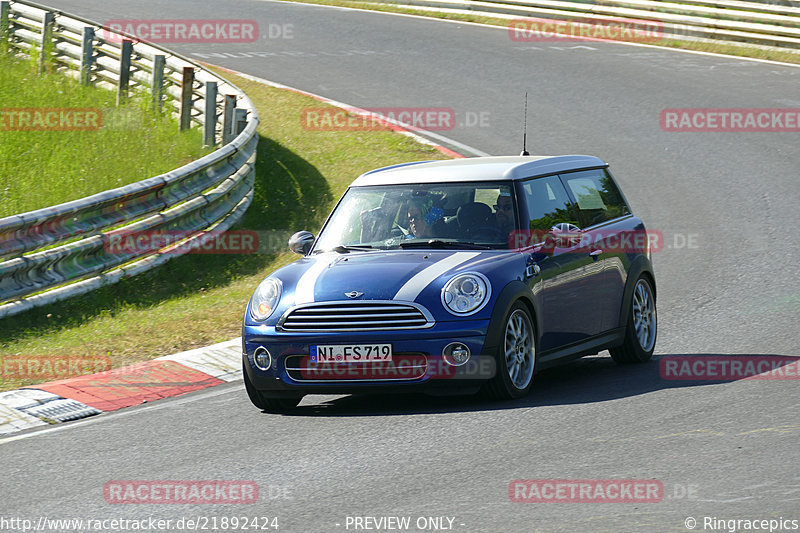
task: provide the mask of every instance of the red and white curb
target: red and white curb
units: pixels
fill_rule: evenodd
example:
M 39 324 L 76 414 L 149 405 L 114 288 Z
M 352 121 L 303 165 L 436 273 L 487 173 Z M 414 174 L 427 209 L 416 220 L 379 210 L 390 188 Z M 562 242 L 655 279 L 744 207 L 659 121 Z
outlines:
M 213 386 L 242 379 L 241 366 L 241 339 L 237 338 L 226 342 L 162 357 L 125 367 L 95 374 L 78 376 L 6 392 L 0 392 L 0 436 L 33 427 L 73 420 L 199 390 Z

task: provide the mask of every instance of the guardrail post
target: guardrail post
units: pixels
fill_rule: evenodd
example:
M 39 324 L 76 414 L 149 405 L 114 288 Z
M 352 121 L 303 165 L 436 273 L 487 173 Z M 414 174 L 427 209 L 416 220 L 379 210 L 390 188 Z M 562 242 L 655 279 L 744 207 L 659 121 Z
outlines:
M 211 81 L 205 82 L 205 101 L 204 128 L 203 143 L 207 146 L 212 146 L 216 144 L 216 135 L 217 113 L 216 99 L 217 93 L 217 82 Z
M 118 107 L 123 101 L 127 100 L 129 93 L 129 86 L 130 78 L 131 62 L 133 47 L 133 42 L 129 39 L 123 39 L 121 48 L 120 65 L 120 72 L 117 90 L 117 98 L 116 103 Z
M 153 109 L 160 111 L 163 109 L 164 73 L 166 58 L 164 55 L 155 55 L 154 59 L 151 82 L 152 100 Z
M 41 34 L 41 41 L 42 45 L 41 52 L 39 59 L 38 71 L 40 75 L 44 72 L 47 61 L 52 48 L 52 32 L 55 19 L 55 16 L 53 12 L 46 12 L 44 15 Z
M 246 128 L 247 124 L 247 110 L 238 108 L 234 110 L 234 131 L 237 136 Z
M 7 0 L 2 0 L 0 3 L 0 44 L 4 45 L 8 42 L 10 29 L 10 2 Z
M 181 92 L 179 128 L 181 132 L 187 130 L 191 127 L 191 116 L 193 97 L 194 73 L 194 67 L 184 67 L 181 86 Z
M 239 220 L 252 200 L 254 170 L 249 158 L 255 157 L 255 135 L 247 125 L 259 121 L 256 109 L 236 110 L 236 102 L 251 103 L 238 88 L 212 74 L 194 72 L 204 83 L 187 84 L 194 98 L 190 115 L 193 125 L 200 122 L 197 110 L 205 113 L 205 131 L 207 142 L 216 148 L 225 133 L 247 131 L 249 139 L 240 157 L 230 158 L 230 148 L 219 150 L 185 168 L 174 169 L 168 178 L 146 179 L 119 190 L 114 189 L 75 201 L 4 218 L 0 236 L 0 319 L 42 305 L 48 305 L 156 267 L 172 256 L 144 248 L 111 250 L 106 247 L 112 236 L 124 235 L 119 226 L 141 222 L 152 231 L 173 229 L 196 233 L 218 225 L 227 227 Z M 82 83 L 95 84 L 105 78 L 106 67 L 120 74 L 115 80 L 117 103 L 135 98 L 138 87 L 149 85 L 153 106 L 161 112 L 181 109 L 172 95 L 178 95 L 179 69 L 166 64 L 166 50 L 153 57 L 138 45 L 136 38 L 122 39 L 119 48 L 101 33 L 103 28 L 48 8 L 29 10 L 24 0 L 0 0 L 0 53 L 23 50 L 34 70 L 44 67 L 43 76 L 61 75 L 68 65 Z M 224 113 L 228 131 L 217 137 L 217 127 Z M 203 69 L 198 63 L 176 59 L 179 64 Z M 205 95 L 204 107 L 198 100 Z M 220 195 L 219 188 L 229 192 Z
M 235 138 L 233 131 L 234 111 L 236 107 L 236 95 L 225 94 L 224 99 L 223 118 L 222 135 L 222 145 L 227 144 Z
M 82 50 L 80 72 L 81 84 L 85 85 L 89 85 L 91 81 L 92 67 L 94 59 L 94 49 L 93 45 L 95 34 L 94 28 L 90 27 L 84 27 L 82 35 Z

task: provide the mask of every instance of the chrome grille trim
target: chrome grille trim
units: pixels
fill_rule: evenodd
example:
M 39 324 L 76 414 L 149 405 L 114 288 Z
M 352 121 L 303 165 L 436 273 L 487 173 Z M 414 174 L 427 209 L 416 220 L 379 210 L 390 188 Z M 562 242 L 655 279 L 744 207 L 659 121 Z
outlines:
M 276 326 L 279 331 L 296 332 L 342 332 L 396 330 L 430 328 L 435 322 L 429 311 L 416 303 L 379 300 L 370 300 L 350 301 L 338 301 L 316 302 L 297 305 L 286 311 L 279 320 Z
M 418 364 L 406 364 L 395 367 L 398 371 L 413 371 L 413 375 L 393 377 L 378 377 L 371 376 L 356 378 L 330 379 L 313 379 L 301 376 L 303 372 L 309 372 L 320 369 L 303 364 L 303 359 L 309 359 L 308 355 L 293 354 L 285 357 L 284 364 L 287 376 L 294 382 L 301 383 L 325 383 L 372 382 L 379 383 L 412 381 L 419 380 L 427 374 L 427 358 L 421 354 L 395 354 L 394 357 L 399 358 L 406 356 L 417 356 L 422 358 L 422 362 Z M 325 363 L 326 368 L 347 368 L 353 365 L 368 365 L 372 363 Z

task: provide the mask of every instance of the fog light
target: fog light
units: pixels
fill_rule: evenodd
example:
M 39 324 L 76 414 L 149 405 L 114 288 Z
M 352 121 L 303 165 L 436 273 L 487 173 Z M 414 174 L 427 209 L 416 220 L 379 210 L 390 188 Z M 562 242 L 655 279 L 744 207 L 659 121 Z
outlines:
M 254 357 L 255 364 L 259 369 L 264 371 L 268 370 L 271 366 L 272 361 L 271 356 L 267 349 L 260 346 L 255 350 Z
M 457 341 L 446 346 L 443 351 L 443 358 L 445 362 L 452 366 L 460 366 L 466 364 L 470 357 L 470 349 L 464 344 Z

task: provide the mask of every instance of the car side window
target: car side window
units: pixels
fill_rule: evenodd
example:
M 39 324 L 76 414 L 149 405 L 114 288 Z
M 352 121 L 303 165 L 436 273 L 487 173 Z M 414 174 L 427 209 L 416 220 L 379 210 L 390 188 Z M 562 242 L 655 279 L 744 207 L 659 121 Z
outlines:
M 607 169 L 594 169 L 565 174 L 561 176 L 575 199 L 579 212 L 582 227 L 589 227 L 622 216 L 630 214 L 629 208 Z
M 564 222 L 578 224 L 577 215 L 566 191 L 558 176 L 549 176 L 523 182 L 522 187 L 526 205 L 528 226 L 530 230 L 547 231 L 555 225 Z M 523 228 L 525 225 L 525 221 L 523 216 Z

